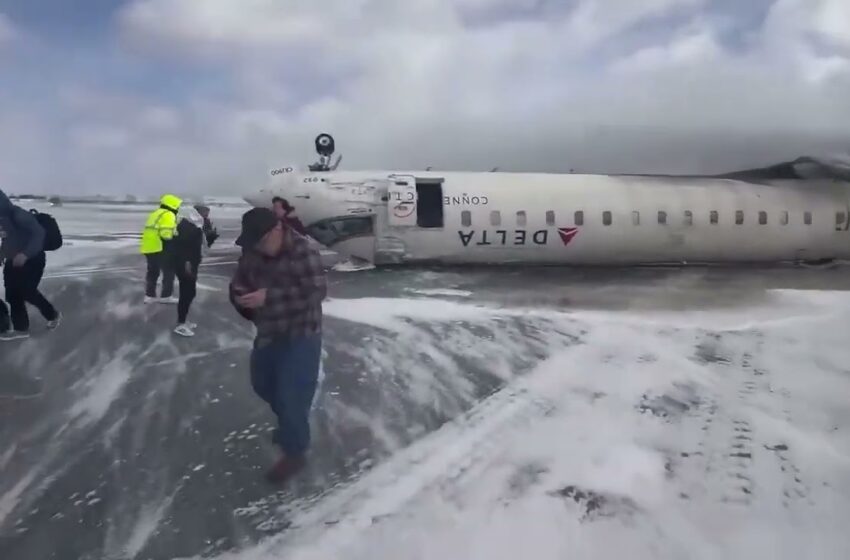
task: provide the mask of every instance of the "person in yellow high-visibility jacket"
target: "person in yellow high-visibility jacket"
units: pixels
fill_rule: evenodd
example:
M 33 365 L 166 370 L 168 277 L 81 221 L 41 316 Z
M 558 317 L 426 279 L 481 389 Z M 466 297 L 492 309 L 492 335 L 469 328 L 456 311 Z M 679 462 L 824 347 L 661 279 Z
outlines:
M 168 257 L 170 243 L 176 234 L 177 218 L 177 213 L 182 203 L 181 199 L 171 193 L 161 196 L 159 207 L 148 215 L 141 240 L 141 253 L 146 256 L 147 268 L 144 303 L 156 301 L 163 303 L 177 303 L 177 298 L 173 296 L 173 292 L 175 273 Z M 156 285 L 161 271 L 163 276 L 161 292 L 161 297 L 157 300 L 156 293 Z

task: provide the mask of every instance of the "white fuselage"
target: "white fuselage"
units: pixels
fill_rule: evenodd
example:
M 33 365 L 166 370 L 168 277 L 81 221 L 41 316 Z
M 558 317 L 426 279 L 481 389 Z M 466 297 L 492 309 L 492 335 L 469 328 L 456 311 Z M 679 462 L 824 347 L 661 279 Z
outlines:
M 699 177 L 476 172 L 361 172 L 283 173 L 273 177 L 268 187 L 245 200 L 257 206 L 269 206 L 274 195 L 285 197 L 317 239 L 343 255 L 358 257 L 377 264 L 426 262 L 463 263 L 600 264 L 732 263 L 843 259 L 850 256 L 850 184 L 834 180 L 777 180 L 762 182 Z

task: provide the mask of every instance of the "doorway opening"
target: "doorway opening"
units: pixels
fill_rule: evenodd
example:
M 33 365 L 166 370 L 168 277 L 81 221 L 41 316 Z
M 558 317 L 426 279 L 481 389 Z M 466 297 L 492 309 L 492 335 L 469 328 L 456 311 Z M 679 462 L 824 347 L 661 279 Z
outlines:
M 423 228 L 444 228 L 443 195 L 443 179 L 416 178 L 417 202 L 417 226 Z

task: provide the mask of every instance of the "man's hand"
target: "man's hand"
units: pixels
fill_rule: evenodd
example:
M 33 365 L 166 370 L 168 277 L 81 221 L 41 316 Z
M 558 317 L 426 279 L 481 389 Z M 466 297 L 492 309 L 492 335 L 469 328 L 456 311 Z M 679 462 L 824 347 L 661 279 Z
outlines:
M 185 270 L 187 274 L 190 278 L 194 276 L 192 264 L 190 262 L 186 262 L 185 265 Z
M 27 262 L 28 258 L 25 254 L 21 253 L 18 253 L 14 258 L 12 262 L 13 266 L 16 267 L 21 267 Z
M 264 288 L 251 293 L 250 293 L 236 297 L 236 302 L 241 306 L 250 309 L 255 309 L 263 306 L 266 300 L 267 290 Z

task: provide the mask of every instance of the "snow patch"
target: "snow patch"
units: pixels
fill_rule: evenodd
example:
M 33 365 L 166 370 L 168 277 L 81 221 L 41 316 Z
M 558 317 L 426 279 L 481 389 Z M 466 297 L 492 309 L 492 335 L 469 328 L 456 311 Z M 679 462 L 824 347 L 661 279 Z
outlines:
M 21 496 L 30 486 L 36 478 L 37 472 L 33 470 L 22 478 L 9 490 L 0 497 L 0 526 L 4 525 L 8 516 L 14 511 L 18 504 Z
M 350 484 L 313 503 L 292 503 L 280 512 L 293 526 L 250 550 L 220 555 L 220 559 L 258 560 L 285 557 L 297 560 L 344 557 L 350 559 L 430 558 L 511 559 L 518 557 L 615 559 L 757 557 L 786 559 L 850 557 L 844 522 L 850 514 L 850 439 L 845 433 L 850 425 L 849 347 L 846 343 L 850 294 L 771 293 L 767 303 L 716 313 L 581 312 L 556 314 L 526 310 L 526 322 L 553 325 L 554 330 L 583 333 L 579 344 L 563 344 L 528 375 L 514 379 L 467 413 L 391 456 Z M 394 328 L 404 325 L 403 318 L 441 322 L 473 318 L 483 324 L 501 319 L 500 310 L 434 301 L 368 299 L 337 301 L 330 310 L 336 316 Z
M 121 393 L 125 385 L 130 379 L 133 366 L 127 358 L 138 349 L 134 344 L 125 344 L 118 349 L 115 356 L 111 358 L 101 358 L 102 363 L 93 368 L 95 374 L 76 383 L 72 388 L 76 392 L 81 390 L 83 395 L 75 399 L 68 412 L 70 418 L 75 420 L 79 419 L 87 423 L 97 422 L 104 416 Z
M 434 296 L 457 297 L 471 297 L 472 292 L 463 290 L 449 289 L 420 289 L 416 290 L 410 290 L 414 293 L 425 295 Z
M 338 272 L 353 272 L 371 270 L 376 268 L 374 264 L 366 262 L 356 262 L 350 259 L 349 259 L 332 264 L 331 269 Z M 335 253 L 326 251 L 321 253 L 324 256 L 328 256 L 335 255 Z
M 404 319 L 426 322 L 447 322 L 465 320 L 488 319 L 498 314 L 509 315 L 517 315 L 522 311 L 502 309 L 496 307 L 428 298 L 395 298 L 365 297 L 364 298 L 342 299 L 330 298 L 323 303 L 325 315 L 389 330 L 404 330 L 410 325 Z

